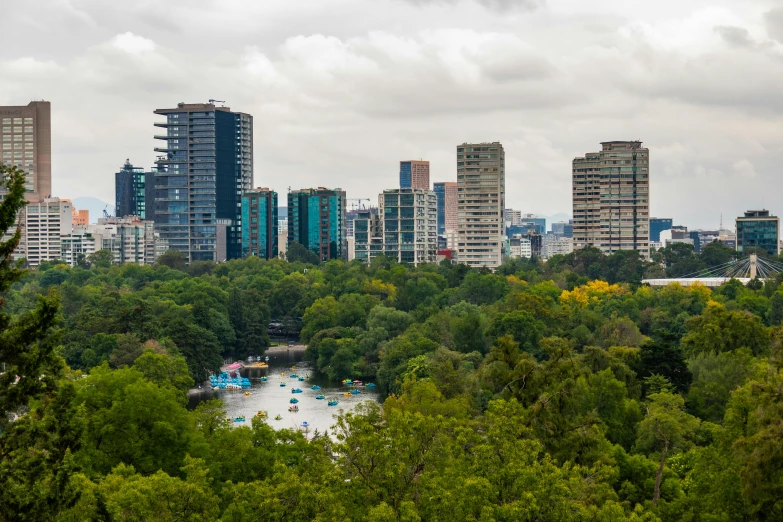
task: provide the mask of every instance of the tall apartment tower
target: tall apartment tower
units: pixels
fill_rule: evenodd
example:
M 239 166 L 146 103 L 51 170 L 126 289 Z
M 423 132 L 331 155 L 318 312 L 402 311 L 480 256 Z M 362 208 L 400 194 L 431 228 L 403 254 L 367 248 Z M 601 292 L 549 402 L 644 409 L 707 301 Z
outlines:
M 636 250 L 644 257 L 649 257 L 649 150 L 639 141 L 602 142 L 602 151 L 573 159 L 572 170 L 573 180 L 574 248 L 578 249 L 588 245 L 596 246 L 607 254 L 622 250 Z
M 134 167 L 127 159 L 125 163 L 115 175 L 115 215 L 120 218 L 126 216 L 137 216 L 142 220 L 152 219 L 154 198 L 155 172 L 146 172 L 141 168 Z M 147 204 L 150 208 L 148 213 Z
M 400 161 L 400 188 L 413 188 L 430 190 L 430 165 L 429 161 L 420 160 Z
M 433 184 L 433 190 L 437 197 L 438 236 L 445 236 L 446 231 L 456 231 L 458 222 L 457 213 L 457 182 L 437 182 Z
M 31 203 L 25 207 L 21 220 L 22 236 L 19 247 L 14 255 L 15 260 L 25 256 L 28 266 L 37 266 L 46 261 L 52 261 L 61 259 L 61 237 L 70 235 L 73 229 L 72 216 L 72 205 L 70 201 L 57 198 L 47 197 L 39 202 Z
M 37 202 L 51 196 L 51 106 L 49 101 L 34 101 L 25 106 L 0 106 L 0 136 L 2 140 L 2 162 L 8 165 L 14 165 L 25 171 L 26 200 L 30 202 Z
M 437 234 L 437 198 L 434 191 L 412 188 L 385 190 L 379 197 L 379 213 L 383 228 L 384 246 L 383 255 L 395 259 L 399 262 L 417 265 L 421 263 L 435 263 L 438 243 Z
M 498 141 L 490 143 L 465 144 L 457 145 L 458 235 L 457 261 L 475 267 L 497 268 L 503 261 L 504 212 L 505 204 L 505 155 L 503 147 Z
M 179 104 L 176 108 L 154 110 L 155 114 L 165 116 L 165 121 L 154 124 L 165 129 L 165 134 L 154 136 L 164 142 L 154 150 L 163 154 L 157 157 L 157 171 L 154 176 L 155 192 L 153 213 L 146 218 L 155 220 L 156 228 L 163 240 L 168 241 L 169 248 L 184 252 L 189 262 L 202 260 L 219 261 L 241 257 L 241 204 L 242 194 L 253 187 L 253 120 L 251 115 L 232 111 L 226 107 L 216 107 L 213 103 Z
M 318 255 L 320 260 L 325 261 L 330 259 L 347 258 L 346 213 L 346 193 L 340 189 L 329 189 L 321 187 L 315 189 L 304 189 L 288 192 L 288 244 L 296 242 Z
M 268 188 L 259 188 L 245 192 L 242 197 L 242 256 L 255 256 L 267 259 L 272 259 L 278 256 L 278 193 Z

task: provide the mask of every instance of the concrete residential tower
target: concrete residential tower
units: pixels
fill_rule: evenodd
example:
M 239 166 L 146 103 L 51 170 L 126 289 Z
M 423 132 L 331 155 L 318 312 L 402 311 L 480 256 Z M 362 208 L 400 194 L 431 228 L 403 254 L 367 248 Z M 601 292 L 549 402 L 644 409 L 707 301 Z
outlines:
M 0 138 L 2 142 L 2 150 L 0 159 L 3 163 L 21 168 L 25 173 L 26 199 L 30 202 L 38 202 L 51 196 L 51 104 L 46 101 L 34 101 L 25 106 L 0 106 Z
M 572 170 L 573 182 L 572 186 L 574 221 L 574 248 L 578 249 L 588 245 L 596 246 L 607 254 L 622 250 L 636 250 L 645 258 L 649 257 L 649 152 L 640 141 L 613 141 L 602 143 L 602 150 L 573 160 Z
M 429 161 L 420 160 L 400 161 L 400 188 L 414 188 L 430 190 L 430 165 Z
M 505 206 L 505 156 L 503 147 L 498 141 L 493 143 L 463 144 L 457 146 L 458 221 L 458 238 L 457 261 L 475 267 L 496 268 L 503 263 L 504 210 Z
M 176 108 L 155 110 L 155 114 L 164 116 L 165 120 L 154 125 L 164 129 L 163 134 L 154 137 L 164 142 L 154 149 L 161 154 L 156 160 L 154 211 L 147 207 L 147 219 L 153 219 L 162 239 L 168 240 L 169 249 L 182 251 L 190 262 L 204 260 L 217 262 L 241 257 L 241 199 L 244 192 L 252 188 L 253 174 L 253 156 L 252 152 L 253 120 L 251 115 L 232 111 L 226 107 L 216 107 L 213 103 L 179 104 Z

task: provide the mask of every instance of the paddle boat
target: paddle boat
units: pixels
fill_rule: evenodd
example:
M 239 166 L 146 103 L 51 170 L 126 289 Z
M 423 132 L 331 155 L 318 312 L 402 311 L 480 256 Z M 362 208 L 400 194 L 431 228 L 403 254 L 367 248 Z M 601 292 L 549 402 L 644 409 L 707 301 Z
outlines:
M 279 386 L 281 387 L 285 387 L 286 385 L 286 383 L 285 382 L 281 382 Z
M 361 393 L 361 391 L 357 389 L 352 389 L 350 392 L 351 395 L 357 395 Z
M 278 414 L 277 416 L 276 414 L 275 420 L 281 420 L 282 418 L 282 416 Z
M 298 399 L 294 398 L 292 398 L 288 401 L 292 404 L 297 404 L 299 402 Z
M 269 360 L 269 356 L 265 356 L 265 361 L 268 362 Z
M 328 402 L 328 406 L 336 406 L 338 405 L 338 401 L 336 400 L 329 400 Z
M 375 388 L 376 386 L 376 384 L 374 383 L 369 383 L 365 386 L 368 388 Z
M 265 376 L 261 378 L 262 383 L 263 382 L 267 382 L 268 380 L 269 379 Z
M 325 399 L 325 396 L 321 394 L 320 394 L 315 397 L 317 400 L 321 400 Z
M 298 388 L 295 388 L 291 390 L 292 395 L 293 394 L 302 393 L 302 390 Z
M 288 376 L 293 379 L 294 379 L 298 378 L 297 374 L 293 373 Z
M 302 382 L 306 380 L 305 379 L 304 377 L 298 377 L 298 381 Z
M 349 385 L 353 383 L 354 382 L 350 379 L 347 379 L 343 381 L 343 384 Z
M 343 396 L 348 397 L 350 397 L 352 394 L 349 392 L 345 392 L 343 395 Z
M 309 427 L 309 423 L 307 421 L 303 421 L 302 423 L 302 427 L 307 428 Z
M 317 385 L 313 385 L 312 387 L 311 385 L 311 390 L 317 391 L 321 389 L 321 387 Z
M 234 422 L 245 422 L 245 416 L 234 417 Z
M 299 410 L 298 406 L 294 405 L 292 407 L 291 405 L 288 409 L 289 412 L 298 412 Z
M 248 393 L 247 390 L 244 394 L 245 397 L 246 395 L 246 397 L 251 395 L 249 391 Z
M 287 375 L 285 373 L 281 373 L 280 375 L 281 377 L 285 377 Z
M 256 415 L 257 417 L 261 418 L 266 417 L 266 413 L 262 411 L 258 411 Z

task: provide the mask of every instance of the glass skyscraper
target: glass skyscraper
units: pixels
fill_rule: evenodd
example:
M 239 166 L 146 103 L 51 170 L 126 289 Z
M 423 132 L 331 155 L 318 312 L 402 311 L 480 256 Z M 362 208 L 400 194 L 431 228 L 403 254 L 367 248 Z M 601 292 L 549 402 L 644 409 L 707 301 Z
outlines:
M 347 257 L 346 216 L 346 193 L 340 189 L 329 189 L 321 187 L 315 189 L 304 189 L 288 192 L 288 245 L 295 242 L 300 244 L 317 255 L 321 261 Z
M 244 113 L 232 112 L 228 107 L 216 107 L 214 103 L 200 104 L 180 104 L 174 109 L 157 109 L 154 114 L 166 116 L 166 120 L 154 124 L 165 129 L 165 134 L 154 136 L 164 143 L 155 150 L 161 154 L 156 161 L 154 212 L 152 216 L 162 239 L 168 240 L 169 248 L 182 251 L 190 262 L 201 260 L 216 261 L 237 258 L 242 255 L 241 233 L 242 229 L 241 208 L 242 194 L 251 189 L 253 177 L 252 139 L 253 135 L 252 116 Z
M 267 259 L 277 258 L 278 252 L 278 196 L 276 192 L 267 188 L 260 188 L 245 192 L 242 198 L 242 256 L 255 256 Z
M 116 217 L 137 216 L 143 220 L 147 220 L 147 204 L 151 205 L 154 198 L 154 172 L 146 172 L 141 168 L 134 167 L 127 159 L 121 170 L 115 173 L 115 213 Z

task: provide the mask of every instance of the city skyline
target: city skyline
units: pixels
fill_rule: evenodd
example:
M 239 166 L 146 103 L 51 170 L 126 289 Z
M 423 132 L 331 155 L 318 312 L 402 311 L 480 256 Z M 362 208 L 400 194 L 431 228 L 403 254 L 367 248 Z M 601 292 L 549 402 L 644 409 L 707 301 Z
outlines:
M 501 141 L 507 152 L 507 205 L 544 215 L 569 211 L 570 160 L 603 140 L 640 139 L 653 151 L 652 215 L 664 215 L 695 228 L 715 228 L 722 214 L 735 217 L 748 208 L 767 207 L 779 213 L 773 201 L 765 201 L 757 186 L 773 191 L 783 188 L 776 174 L 783 152 L 777 138 L 781 122 L 779 100 L 783 17 L 773 1 L 662 2 L 651 5 L 603 1 L 584 6 L 560 0 L 546 2 L 454 1 L 381 1 L 373 5 L 374 17 L 345 16 L 361 8 L 352 0 L 338 6 L 274 4 L 263 9 L 251 3 L 197 7 L 198 16 L 183 15 L 184 2 L 171 2 L 167 11 L 147 11 L 145 7 L 117 5 L 110 11 L 96 1 L 81 2 L 78 9 L 65 3 L 39 14 L 29 2 L 8 5 L 8 41 L 23 37 L 29 46 L 5 45 L 0 53 L 0 105 L 22 105 L 40 97 L 52 102 L 53 194 L 114 200 L 111 174 L 126 157 L 147 170 L 154 162 L 150 109 L 181 101 L 195 102 L 215 98 L 258 119 L 254 145 L 258 154 L 253 185 L 276 188 L 334 185 L 348 188 L 350 197 L 371 197 L 394 185 L 400 158 L 427 158 L 431 163 L 431 180 L 452 181 L 456 176 L 451 147 L 462 142 Z M 50 43 L 65 32 L 70 36 L 59 46 Z M 611 70 L 611 82 L 595 81 Z M 211 24 L 216 18 L 233 24 Z

